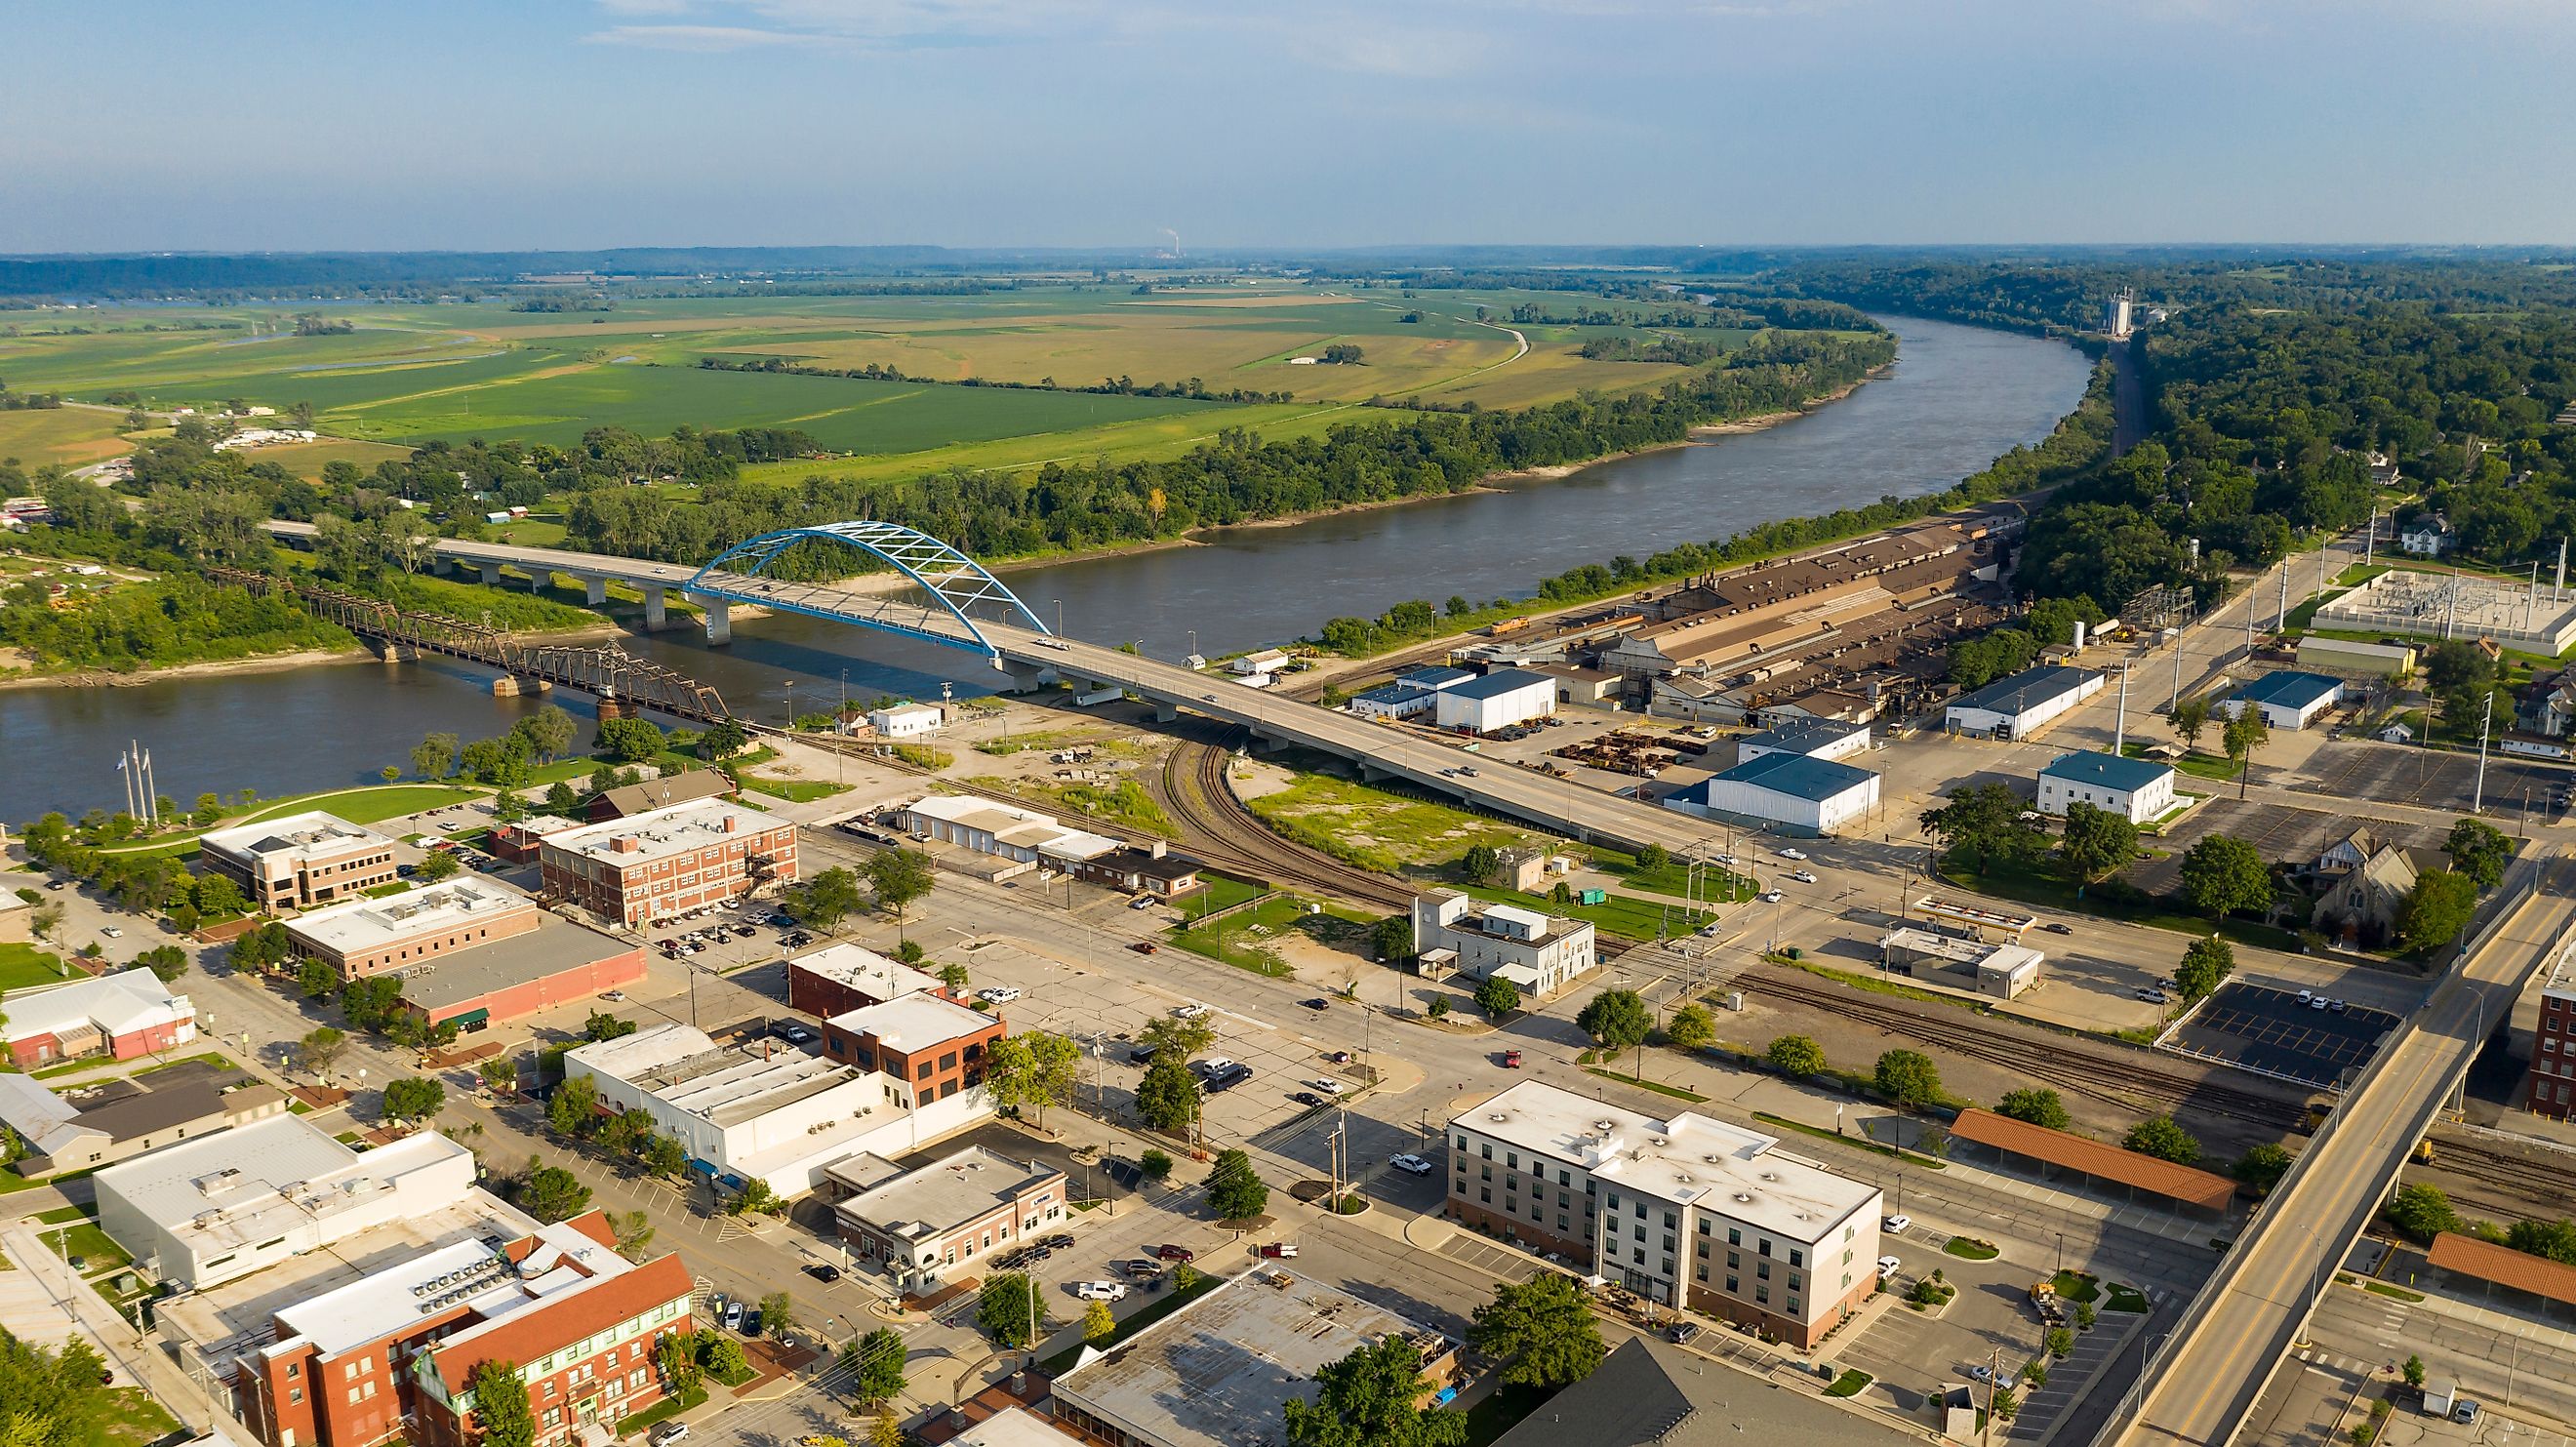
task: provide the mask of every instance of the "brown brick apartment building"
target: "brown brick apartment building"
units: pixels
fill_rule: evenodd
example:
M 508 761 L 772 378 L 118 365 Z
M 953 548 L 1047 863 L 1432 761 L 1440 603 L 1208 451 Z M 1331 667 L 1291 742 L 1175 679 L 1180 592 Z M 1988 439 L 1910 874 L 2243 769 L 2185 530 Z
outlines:
M 791 882 L 798 877 L 796 828 L 793 822 L 720 800 L 706 799 L 554 834 L 538 844 L 543 890 L 608 919 L 634 927 L 669 918 L 697 908 L 741 898 L 764 886 Z
M 314 811 L 207 834 L 199 840 L 200 864 L 233 880 L 253 908 L 268 911 L 311 907 L 349 898 L 398 877 L 393 839 L 323 812 Z
M 536 932 L 543 913 L 532 899 L 470 874 L 383 899 L 359 899 L 307 914 L 286 925 L 289 940 L 302 956 L 324 961 L 346 982 L 390 971 L 408 971 L 494 941 Z
M 823 1022 L 824 1050 L 829 1059 L 885 1072 L 900 1104 L 907 1108 L 950 1097 L 982 1082 L 985 1050 L 1007 1033 L 1002 1019 L 925 991 L 839 1015 Z

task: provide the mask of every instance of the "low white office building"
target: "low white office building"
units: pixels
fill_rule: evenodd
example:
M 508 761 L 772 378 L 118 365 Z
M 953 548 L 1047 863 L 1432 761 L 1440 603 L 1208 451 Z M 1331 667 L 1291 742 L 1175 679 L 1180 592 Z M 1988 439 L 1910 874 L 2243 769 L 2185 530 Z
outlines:
M 1864 723 L 1817 719 L 1793 721 L 1738 740 L 1736 759 L 1739 764 L 1773 753 L 1786 753 L 1839 762 L 1868 751 L 1872 744 L 1870 727 Z
M 1802 835 L 1821 836 L 1870 817 L 1880 801 L 1880 774 L 1846 764 L 1793 752 L 1764 753 L 1700 782 L 1675 791 L 1661 800 L 1665 807 L 1701 818 L 1759 826 L 1770 825 Z
M 2097 671 L 2061 665 L 2043 665 L 1994 681 L 1947 704 L 1944 727 L 1950 733 L 2009 740 L 2027 739 L 2104 688 L 2105 675 Z
M 2216 710 L 2232 721 L 2247 707 L 2254 707 L 2270 729 L 2299 731 L 2342 701 L 2346 688 L 2342 679 L 2311 672 L 2275 670 L 2249 683 L 2216 705 Z
M 1488 733 L 1554 713 L 1556 697 L 1555 681 L 1545 675 L 1521 669 L 1505 669 L 1438 689 L 1434 697 L 1434 721 L 1440 729 Z
M 2095 752 L 2077 752 L 2060 755 L 2039 774 L 2037 806 L 2041 813 L 2063 817 L 2073 803 L 2083 803 L 2118 814 L 2137 824 L 2147 824 L 2171 810 L 2176 801 L 2176 771 L 2168 764 Z
M 361 1154 L 297 1116 L 283 1114 L 177 1144 L 99 1170 L 93 1177 L 102 1230 L 130 1253 L 143 1276 L 193 1291 L 231 1280 L 381 1225 L 429 1214 L 475 1190 L 477 1167 L 471 1151 L 437 1132 L 422 1132 Z
M 1496 974 L 1512 982 L 1528 997 L 1549 997 L 1599 965 L 1595 929 L 1590 923 L 1550 916 L 1538 910 L 1513 905 L 1485 904 L 1462 892 L 1440 888 L 1414 899 L 1412 911 L 1418 970 L 1433 978 L 1459 971 L 1479 980 Z
M 868 723 L 878 737 L 898 740 L 918 737 L 934 733 L 945 725 L 945 711 L 936 705 L 913 702 L 869 710 Z

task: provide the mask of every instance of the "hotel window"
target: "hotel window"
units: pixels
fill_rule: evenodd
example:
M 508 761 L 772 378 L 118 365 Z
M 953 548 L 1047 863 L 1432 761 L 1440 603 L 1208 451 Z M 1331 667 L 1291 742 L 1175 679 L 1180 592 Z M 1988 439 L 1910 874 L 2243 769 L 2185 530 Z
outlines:
M 1804 1254 L 1802 1248 L 1792 1248 L 1789 1252 L 1789 1264 L 1793 1267 L 1803 1266 L 1804 1262 L 1803 1258 Z
M 1758 1303 L 1768 1304 L 1769 1299 L 1769 1291 L 1767 1286 L 1758 1285 L 1755 1289 L 1755 1298 Z
M 1787 1297 L 1786 1304 L 1787 1311 L 1793 1315 L 1799 1314 L 1801 1309 L 1800 1299 L 1794 1296 Z

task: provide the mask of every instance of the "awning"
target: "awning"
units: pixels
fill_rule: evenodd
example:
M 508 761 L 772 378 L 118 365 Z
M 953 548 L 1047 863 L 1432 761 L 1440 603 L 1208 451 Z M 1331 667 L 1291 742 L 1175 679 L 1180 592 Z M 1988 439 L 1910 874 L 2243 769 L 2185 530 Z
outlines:
M 460 1028 L 470 1028 L 488 1023 L 490 1016 L 489 1008 L 478 1007 L 451 1017 L 442 1023 L 454 1023 Z

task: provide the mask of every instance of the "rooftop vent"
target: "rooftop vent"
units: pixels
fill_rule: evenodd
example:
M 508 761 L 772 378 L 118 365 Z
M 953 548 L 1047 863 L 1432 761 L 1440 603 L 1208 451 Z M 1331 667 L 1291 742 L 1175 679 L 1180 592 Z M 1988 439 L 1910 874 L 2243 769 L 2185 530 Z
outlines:
M 1600 1134 L 1607 1135 L 1614 1131 L 1617 1123 L 1613 1120 L 1605 1119 L 1594 1122 L 1594 1130 Z
M 1779 1179 L 1778 1173 L 1771 1171 L 1765 1171 L 1761 1173 L 1761 1179 L 1770 1182 L 1777 1182 Z
M 1651 1143 L 1657 1147 L 1668 1147 L 1671 1143 L 1670 1138 L 1665 1136 L 1655 1136 L 1651 1138 Z
M 1489 1122 L 1496 1123 L 1503 1123 L 1509 1120 L 1508 1114 L 1504 1112 L 1493 1112 L 1488 1115 Z
M 1751 1193 L 1740 1190 L 1732 1194 L 1732 1200 L 1740 1204 L 1750 1204 L 1754 1198 Z

